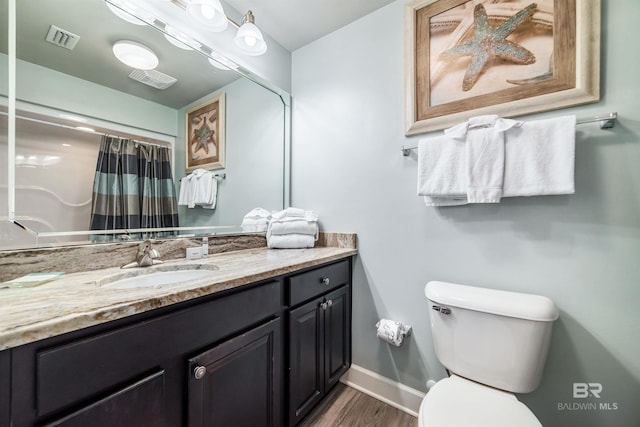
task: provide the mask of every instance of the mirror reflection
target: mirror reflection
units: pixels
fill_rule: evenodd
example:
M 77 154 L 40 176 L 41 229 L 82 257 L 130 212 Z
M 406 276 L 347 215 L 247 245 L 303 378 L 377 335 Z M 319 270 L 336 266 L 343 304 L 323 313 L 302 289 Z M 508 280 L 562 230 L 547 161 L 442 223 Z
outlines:
M 285 106 L 279 96 L 215 61 L 211 61 L 199 52 L 186 50 L 169 41 L 163 33 L 146 25 L 135 25 L 116 16 L 103 0 L 48 0 L 20 0 L 17 4 L 17 63 L 16 178 L 16 220 L 37 233 L 37 237 L 16 227 L 7 221 L 6 208 L 1 210 L 0 249 L 74 243 L 96 237 L 88 232 L 91 223 L 92 197 L 101 142 L 105 138 L 132 140 L 132 146 L 147 156 L 152 147 L 167 147 L 176 197 L 180 191 L 180 182 L 186 175 L 187 113 L 197 106 L 223 94 L 225 100 L 224 119 L 225 167 L 211 171 L 218 175 L 215 209 L 177 207 L 179 226 L 184 227 L 238 226 L 246 213 L 256 206 L 274 210 L 284 208 L 284 172 Z M 115 42 L 124 39 L 134 40 L 154 50 L 159 62 L 155 70 L 176 80 L 165 88 L 158 88 L 171 79 L 128 67 L 115 58 L 112 47 Z M 7 158 L 7 113 L 0 116 L 0 169 L 5 170 L 11 165 Z M 0 66 L 7 70 L 7 30 L 2 30 Z M 45 39 L 54 31 L 79 38 L 71 50 L 63 37 L 53 35 L 54 43 Z M 0 202 L 5 205 L 7 198 L 6 174 L 0 177 Z M 6 0 L 0 0 L 2 14 L 6 14 Z M 6 105 L 6 88 L 0 88 L 4 99 Z

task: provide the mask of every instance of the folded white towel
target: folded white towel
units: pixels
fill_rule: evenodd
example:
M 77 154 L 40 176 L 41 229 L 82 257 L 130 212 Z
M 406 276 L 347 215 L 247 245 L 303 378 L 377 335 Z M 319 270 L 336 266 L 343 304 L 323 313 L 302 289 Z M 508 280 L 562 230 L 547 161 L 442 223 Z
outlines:
M 505 155 L 505 132 L 512 128 L 521 126 L 523 122 L 500 118 L 496 115 L 486 115 L 471 118 L 466 122 L 446 130 L 445 134 L 450 137 L 466 140 L 467 199 L 469 203 L 499 203 L 502 196 L 503 190 Z
M 268 247 L 274 249 L 293 249 L 310 248 L 314 246 L 315 242 L 315 237 L 311 235 L 299 234 L 287 234 L 285 235 L 274 235 L 270 236 L 267 240 Z
M 318 217 L 314 212 L 296 208 L 290 207 L 280 211 L 272 214 L 272 221 L 288 221 L 303 218 L 308 221 L 318 221 Z
M 312 222 L 301 219 L 301 220 L 282 222 L 272 221 L 270 227 L 269 231 L 271 235 L 300 234 L 316 236 L 318 235 L 318 225 L 316 222 Z
M 503 197 L 570 194 L 575 193 L 574 169 L 575 165 L 575 135 L 576 117 L 574 115 L 526 122 L 520 128 L 508 132 L 505 147 L 505 177 L 503 191 Z

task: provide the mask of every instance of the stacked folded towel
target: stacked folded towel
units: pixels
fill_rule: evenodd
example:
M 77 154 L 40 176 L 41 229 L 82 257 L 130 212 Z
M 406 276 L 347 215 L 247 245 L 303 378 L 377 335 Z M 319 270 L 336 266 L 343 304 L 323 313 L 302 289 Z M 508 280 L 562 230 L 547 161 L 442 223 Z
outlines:
M 269 222 L 271 218 L 271 212 L 265 209 L 261 208 L 254 208 L 248 213 L 244 217 L 241 225 L 243 232 L 266 232 L 268 227 Z
M 216 205 L 217 191 L 217 179 L 213 173 L 202 169 L 196 169 L 189 175 L 181 179 L 180 190 L 178 204 L 192 208 L 196 206 L 200 206 L 207 209 L 215 209 Z
M 309 248 L 313 247 L 318 238 L 318 216 L 311 211 L 295 208 L 289 208 L 272 214 L 267 231 L 267 243 L 269 248 L 293 249 L 294 248 Z

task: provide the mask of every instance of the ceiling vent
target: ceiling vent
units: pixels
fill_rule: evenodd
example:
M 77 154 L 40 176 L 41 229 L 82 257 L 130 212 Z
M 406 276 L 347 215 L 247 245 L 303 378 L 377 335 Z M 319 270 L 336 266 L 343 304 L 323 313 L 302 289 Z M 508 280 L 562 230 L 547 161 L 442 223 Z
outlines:
M 62 29 L 51 24 L 45 40 L 57 46 L 65 48 L 69 50 L 73 50 L 73 49 L 81 37 L 68 31 Z
M 134 69 L 129 75 L 129 77 L 140 82 L 158 89 L 165 89 L 177 82 L 176 78 L 170 76 L 155 70 L 142 70 Z

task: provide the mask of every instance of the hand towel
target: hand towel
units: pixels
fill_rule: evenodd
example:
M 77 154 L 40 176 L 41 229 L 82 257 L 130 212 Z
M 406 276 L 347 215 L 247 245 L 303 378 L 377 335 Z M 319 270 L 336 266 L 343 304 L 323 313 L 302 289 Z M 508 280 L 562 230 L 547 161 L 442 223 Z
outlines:
M 314 246 L 315 242 L 315 237 L 311 235 L 297 234 L 288 234 L 284 235 L 272 235 L 267 241 L 268 247 L 274 249 L 295 249 L 310 248 Z
M 280 211 L 276 212 L 272 214 L 272 220 L 277 221 L 283 221 L 295 219 L 303 218 L 309 221 L 318 221 L 318 216 L 311 211 L 307 211 L 303 209 L 290 207 Z
M 471 118 L 466 122 L 445 130 L 445 136 L 466 141 L 466 162 L 467 202 L 472 203 L 499 203 L 503 193 L 505 154 L 505 132 L 512 128 L 521 126 L 523 122 L 500 118 L 496 115 L 486 115 Z
M 445 135 L 421 140 L 418 144 L 418 173 L 417 194 L 425 197 L 425 204 L 433 206 L 442 206 L 467 203 L 466 149 L 465 141 L 454 139 Z
M 505 180 L 503 190 L 503 197 L 546 195 L 571 194 L 575 193 L 574 169 L 575 165 L 575 135 L 576 117 L 572 115 L 548 119 L 529 121 L 525 122 L 521 128 L 510 131 L 507 137 L 505 147 Z

